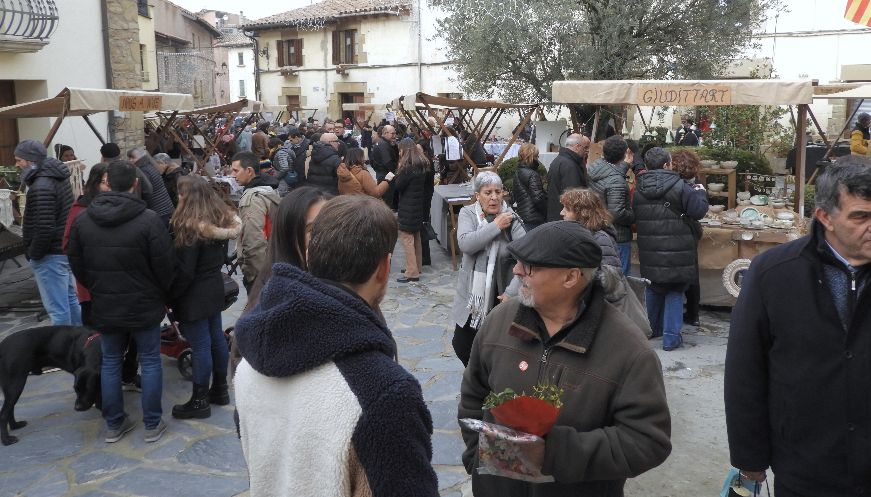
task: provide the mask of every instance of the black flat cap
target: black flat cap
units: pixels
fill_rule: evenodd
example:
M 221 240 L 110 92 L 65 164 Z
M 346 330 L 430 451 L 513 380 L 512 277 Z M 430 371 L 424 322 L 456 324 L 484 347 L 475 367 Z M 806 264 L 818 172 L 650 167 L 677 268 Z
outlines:
M 507 245 L 507 249 L 517 260 L 533 266 L 563 268 L 597 268 L 601 265 L 602 254 L 600 246 L 595 240 L 591 232 L 580 224 L 573 221 L 554 221 L 542 225 L 528 232 L 525 236 L 514 241 Z

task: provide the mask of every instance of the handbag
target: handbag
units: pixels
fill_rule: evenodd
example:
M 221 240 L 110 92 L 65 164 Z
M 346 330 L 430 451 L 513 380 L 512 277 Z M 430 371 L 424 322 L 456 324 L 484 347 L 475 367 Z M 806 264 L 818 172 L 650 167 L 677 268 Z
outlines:
M 426 241 L 433 240 L 438 240 L 437 234 L 434 229 L 428 221 L 424 221 L 421 228 L 422 234 L 422 240 Z
M 696 240 L 701 240 L 703 233 L 703 228 L 700 222 L 687 216 L 686 213 L 682 212 L 672 205 L 669 201 L 665 201 L 663 205 L 671 210 L 677 214 L 680 218 L 689 228 L 692 234 Z

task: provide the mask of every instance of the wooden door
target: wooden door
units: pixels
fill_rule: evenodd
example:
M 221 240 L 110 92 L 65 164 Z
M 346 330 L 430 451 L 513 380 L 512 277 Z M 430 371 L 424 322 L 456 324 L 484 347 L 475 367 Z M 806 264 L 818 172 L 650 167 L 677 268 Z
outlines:
M 17 120 L 12 119 L 0 119 L 0 166 L 14 166 L 14 149 L 18 142 Z M 0 107 L 4 107 L 16 104 L 15 103 L 14 82 L 9 80 L 0 80 Z

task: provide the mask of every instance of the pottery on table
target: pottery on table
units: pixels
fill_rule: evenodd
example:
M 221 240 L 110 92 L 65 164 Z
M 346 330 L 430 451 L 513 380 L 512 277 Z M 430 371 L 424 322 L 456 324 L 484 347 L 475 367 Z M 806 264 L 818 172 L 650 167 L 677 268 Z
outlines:
M 704 168 L 712 168 L 717 165 L 717 161 L 715 160 L 701 160 L 700 163 Z
M 723 161 L 719 164 L 725 169 L 734 169 L 738 166 L 738 161 Z
M 777 219 L 782 220 L 786 220 L 793 221 L 795 217 L 794 213 L 790 212 L 780 212 L 776 214 Z
M 740 206 L 744 206 L 751 205 L 751 202 L 748 200 L 738 200 L 737 203 Z
M 721 183 L 708 183 L 708 191 L 718 193 L 723 191 L 725 187 L 725 184 Z
M 754 205 L 759 206 L 767 205 L 769 201 L 769 200 L 768 196 L 764 195 L 755 195 L 750 198 L 750 202 Z
M 781 209 L 785 208 L 785 202 L 781 201 L 774 201 L 770 202 L 771 207 L 775 209 Z
M 709 205 L 709 210 L 711 213 L 718 214 L 724 211 L 726 206 L 722 205 Z
M 749 200 L 751 197 L 751 193 L 746 191 L 742 191 L 737 193 L 736 196 L 738 200 Z

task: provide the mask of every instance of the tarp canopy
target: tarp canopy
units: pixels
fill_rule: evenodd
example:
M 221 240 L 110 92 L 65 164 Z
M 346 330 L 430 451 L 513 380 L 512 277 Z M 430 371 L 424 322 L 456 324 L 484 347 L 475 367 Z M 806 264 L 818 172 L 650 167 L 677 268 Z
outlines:
M 229 112 L 237 112 L 245 108 L 248 104 L 248 100 L 243 98 L 235 102 L 213 106 L 194 109 L 190 111 L 179 111 L 178 114 L 191 114 L 195 115 L 210 114 Z
M 839 92 L 820 95 L 814 95 L 814 99 L 871 99 L 871 85 L 864 85 L 851 89 Z
M 558 81 L 553 84 L 552 92 L 553 102 L 563 104 L 603 104 L 654 106 L 737 105 L 779 105 L 810 104 L 813 97 L 813 88 L 811 80 L 776 80 L 748 79 L 744 80 L 627 80 L 601 81 Z
M 67 116 L 85 116 L 96 113 L 110 111 L 143 111 L 169 109 L 193 109 L 193 98 L 190 94 L 163 93 L 142 91 L 74 88 L 65 88 L 55 97 L 11 106 L 0 109 L 0 118 L 12 119 L 38 117 L 59 117 L 64 114 L 65 107 Z
M 421 93 L 405 96 L 402 101 L 403 108 L 407 110 L 413 110 L 417 104 L 423 104 L 425 103 L 431 107 L 440 106 L 445 108 L 474 110 L 475 109 L 527 109 L 531 107 L 535 107 L 539 104 L 511 104 L 498 101 L 486 100 L 473 100 L 459 99 L 435 96 Z

